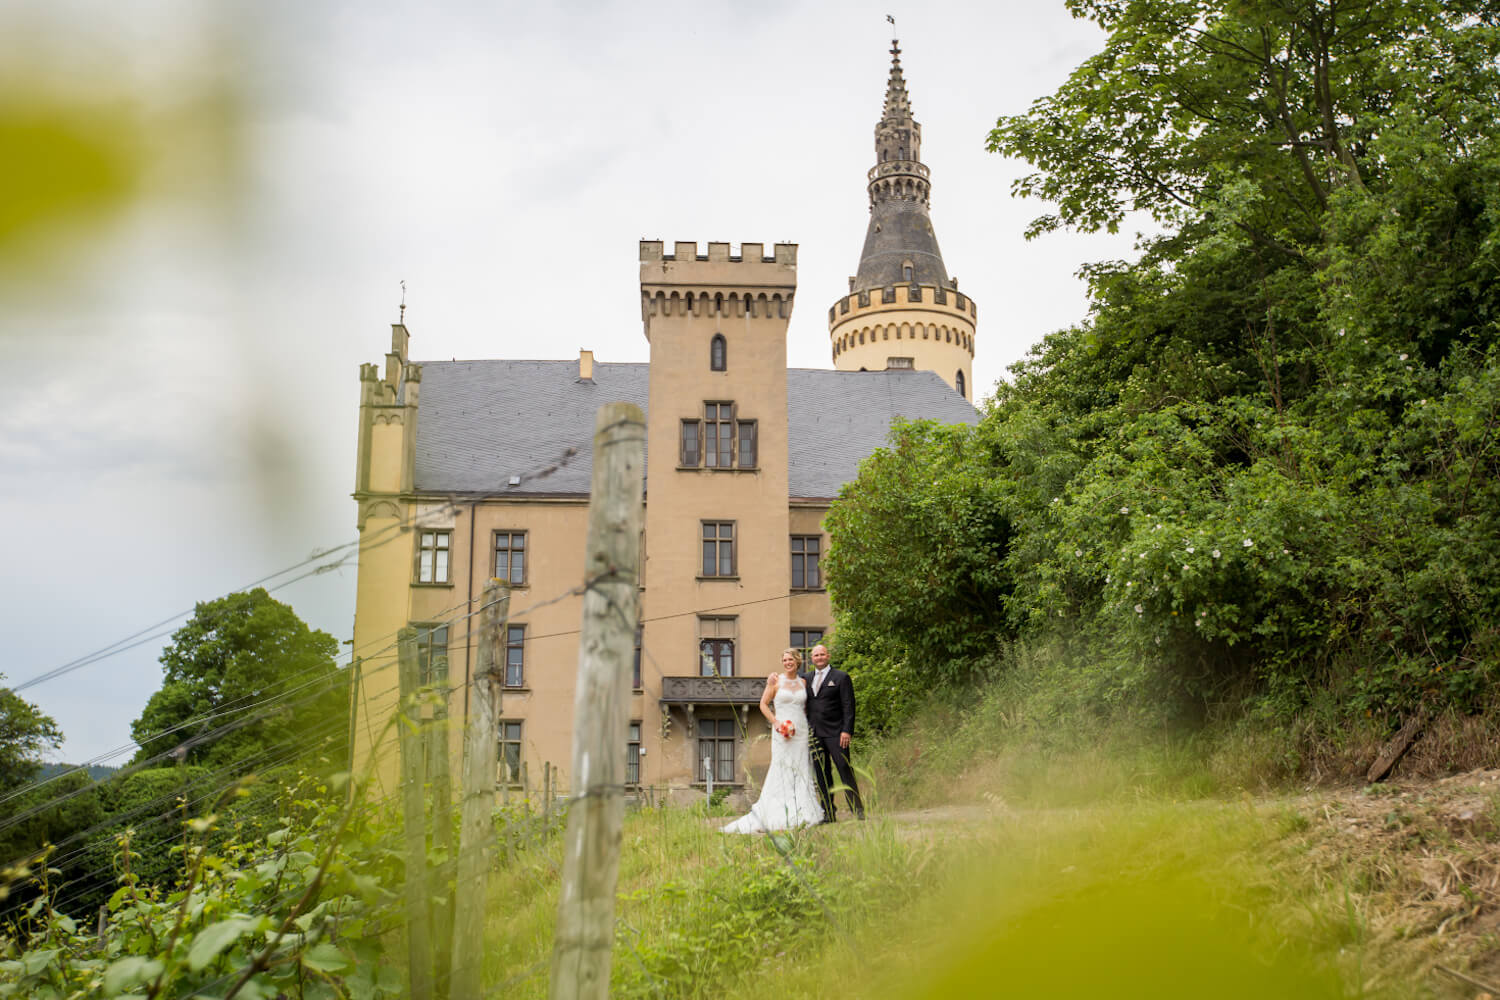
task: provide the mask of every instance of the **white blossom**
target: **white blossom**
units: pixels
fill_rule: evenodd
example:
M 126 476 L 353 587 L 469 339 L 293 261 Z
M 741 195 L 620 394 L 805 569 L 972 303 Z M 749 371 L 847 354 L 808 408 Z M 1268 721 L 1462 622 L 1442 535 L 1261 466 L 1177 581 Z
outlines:
M 1404 362 L 1408 360 L 1408 353 L 1401 353 L 1398 360 Z
M 1128 506 L 1122 506 L 1118 511 L 1122 514 L 1129 514 L 1129 510 Z
M 1075 549 L 1075 557 L 1082 557 L 1083 553 L 1082 555 L 1081 549 L 1077 549 L 1076 551 Z
M 1216 548 L 1212 550 L 1212 558 L 1216 559 L 1220 558 L 1221 554 L 1219 549 Z
M 1143 604 L 1136 604 L 1134 607 L 1135 612 L 1138 614 L 1143 614 Z
M 1253 541 L 1249 538 L 1245 538 L 1242 543 L 1243 547 L 1248 548 L 1253 547 Z
M 1190 554 L 1194 552 L 1195 550 L 1194 546 L 1190 544 L 1186 546 L 1186 551 Z

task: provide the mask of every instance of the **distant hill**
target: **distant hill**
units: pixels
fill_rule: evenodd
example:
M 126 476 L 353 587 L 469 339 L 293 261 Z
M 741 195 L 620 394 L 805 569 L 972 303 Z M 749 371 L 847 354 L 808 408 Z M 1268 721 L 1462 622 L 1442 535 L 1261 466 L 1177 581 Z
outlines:
M 119 771 L 118 767 L 103 765 L 88 765 L 85 770 L 94 781 L 103 781 Z M 63 772 L 72 770 L 79 765 L 64 763 L 45 763 L 42 768 L 37 778 L 43 779 L 52 777 Z

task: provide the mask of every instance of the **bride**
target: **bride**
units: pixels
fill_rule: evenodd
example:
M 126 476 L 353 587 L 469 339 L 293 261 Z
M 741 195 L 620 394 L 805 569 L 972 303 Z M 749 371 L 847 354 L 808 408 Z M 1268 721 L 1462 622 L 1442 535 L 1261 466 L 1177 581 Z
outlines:
M 802 661 L 799 650 L 787 648 L 782 655 L 781 672 L 770 674 L 759 707 L 772 726 L 772 747 L 771 762 L 760 796 L 748 814 L 722 828 L 725 833 L 753 833 L 791 828 L 820 823 L 825 817 L 817 796 L 809 748 L 809 730 L 806 712 L 807 684 L 800 672 Z

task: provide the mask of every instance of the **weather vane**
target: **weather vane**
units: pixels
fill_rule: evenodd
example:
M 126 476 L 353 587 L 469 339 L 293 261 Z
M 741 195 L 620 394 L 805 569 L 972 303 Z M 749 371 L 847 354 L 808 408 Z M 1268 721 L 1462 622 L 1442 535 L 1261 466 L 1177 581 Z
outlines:
M 406 306 L 405 300 L 406 290 L 404 279 L 399 282 L 401 289 L 401 299 L 399 309 L 399 322 L 404 326 L 404 313 Z
M 893 15 L 887 14 L 885 19 L 891 24 L 894 38 L 895 29 L 896 21 Z

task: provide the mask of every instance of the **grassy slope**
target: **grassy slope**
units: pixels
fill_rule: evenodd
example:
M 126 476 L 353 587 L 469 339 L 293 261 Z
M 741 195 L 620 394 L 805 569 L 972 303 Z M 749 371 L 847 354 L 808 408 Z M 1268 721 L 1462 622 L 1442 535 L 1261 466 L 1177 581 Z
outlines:
M 1019 751 L 1016 740 L 994 742 L 993 718 L 932 712 L 912 731 L 870 750 L 873 820 L 770 838 L 724 837 L 700 810 L 643 810 L 628 817 L 624 840 L 613 995 L 619 997 L 926 997 L 955 996 L 1473 997 L 1475 991 L 1433 971 L 1439 963 L 1491 980 L 1499 978 L 1500 771 L 1386 786 L 1251 794 L 1229 790 L 1211 755 L 1172 742 L 1101 736 L 1097 747 Z M 544 997 L 560 855 L 555 837 L 515 851 L 494 888 L 488 976 L 507 996 Z

